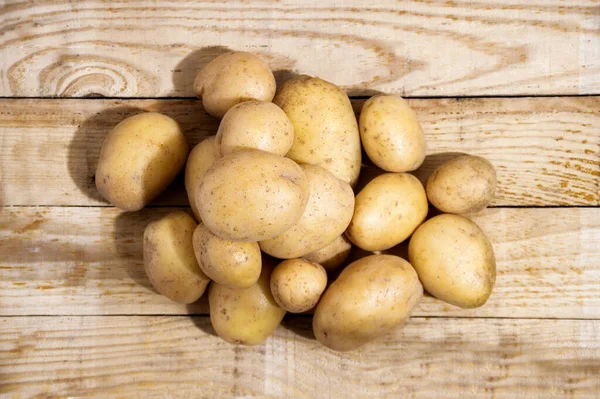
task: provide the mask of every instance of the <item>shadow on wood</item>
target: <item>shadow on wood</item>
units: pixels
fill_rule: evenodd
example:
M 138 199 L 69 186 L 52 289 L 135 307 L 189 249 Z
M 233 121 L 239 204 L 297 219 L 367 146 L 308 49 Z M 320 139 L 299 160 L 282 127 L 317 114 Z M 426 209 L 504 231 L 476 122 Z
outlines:
M 184 96 L 195 95 L 193 87 L 194 81 L 201 69 L 214 59 L 219 56 L 232 51 L 234 51 L 224 46 L 207 46 L 192 52 L 181 61 L 177 65 L 173 72 L 172 82 L 174 87 L 174 92 L 170 94 L 173 96 Z

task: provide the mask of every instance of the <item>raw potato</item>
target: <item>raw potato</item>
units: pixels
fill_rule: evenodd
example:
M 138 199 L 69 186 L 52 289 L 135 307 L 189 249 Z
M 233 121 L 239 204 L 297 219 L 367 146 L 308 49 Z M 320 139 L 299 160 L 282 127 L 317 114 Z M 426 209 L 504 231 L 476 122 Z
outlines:
M 425 137 L 417 118 L 416 113 L 411 109 L 406 100 L 394 95 L 376 95 L 367 100 L 362 109 L 359 120 L 360 135 L 364 149 L 371 161 L 381 169 L 392 172 L 406 172 L 415 170 L 423 163 L 426 153 L 426 146 Z
M 301 257 L 329 245 L 337 237 L 343 233 L 350 222 L 354 209 L 354 195 L 351 187 L 346 183 L 338 179 L 331 173 L 320 166 L 306 164 L 301 166 L 307 178 L 310 190 L 308 203 L 304 212 L 296 224 L 282 233 L 270 239 L 260 241 L 261 250 L 270 255 L 282 259 L 289 259 Z
M 496 173 L 492 164 L 482 157 L 467 155 L 463 155 L 446 162 L 433 172 L 427 182 L 426 189 L 428 198 L 432 205 L 443 212 L 460 214 L 477 212 L 486 208 L 494 198 L 497 181 Z
M 185 175 L 185 186 L 189 202 L 195 217 L 200 222 L 201 220 L 198 211 L 195 199 L 196 188 L 197 188 L 207 170 L 214 164 L 219 157 L 217 153 L 215 136 L 210 136 L 205 139 L 194 147 L 190 153 L 186 164 Z
M 483 305 L 491 294 L 496 278 L 496 266 L 494 253 L 491 244 L 481 229 L 472 221 L 462 216 L 457 215 L 443 214 L 430 219 L 418 228 L 411 239 L 409 245 L 409 258 L 426 290 L 432 295 L 448 303 L 464 308 L 475 308 Z
M 227 285 L 239 288 L 245 288 L 250 286 L 256 282 L 261 272 L 261 255 L 259 245 L 255 242 L 235 242 L 219 238 L 213 234 L 201 223 L 195 229 L 193 235 L 193 245 L 196 258 L 202 271 L 212 280 L 220 284 Z
M 304 259 L 322 265 L 327 270 L 332 270 L 341 266 L 348 257 L 351 251 L 352 245 L 345 235 L 343 233 L 328 245 L 314 252 L 303 256 Z
M 294 141 L 294 127 L 285 113 L 276 105 L 270 102 L 248 101 L 236 105 L 227 112 L 220 123 L 216 137 L 218 149 L 223 156 L 242 149 L 257 149 L 283 156 L 287 154 Z
M 195 220 L 189 215 L 181 210 L 170 214 L 157 221 L 150 223 L 145 229 L 143 241 L 143 249 L 144 267 L 150 281 L 155 289 L 161 294 L 176 302 L 183 304 L 189 304 L 194 302 L 202 296 L 210 280 L 201 270 L 196 260 L 192 244 L 192 237 L 196 224 Z
M 200 71 L 194 82 L 194 89 L 197 96 L 202 99 L 204 109 L 211 115 L 218 118 L 222 118 L 228 110 L 238 103 L 250 100 L 271 101 L 275 95 L 276 85 L 274 76 L 268 65 L 253 54 L 242 52 L 230 52 L 222 55 L 214 59 Z
M 101 195 L 116 207 L 126 211 L 136 211 L 141 209 L 167 188 L 184 166 L 189 150 L 187 141 L 176 121 L 169 117 L 161 114 L 148 112 L 135 115 L 128 118 L 119 123 L 105 138 L 101 150 L 95 176 L 96 187 Z
M 425 219 L 428 212 L 428 204 L 424 188 L 417 178 L 407 173 L 386 173 L 377 177 L 367 184 L 356 197 L 354 214 L 351 222 L 346 232 L 347 237 L 357 246 L 368 251 L 386 250 L 406 240 Z
M 272 295 L 279 306 L 289 312 L 295 313 L 299 313 L 307 311 L 313 308 L 317 303 L 327 284 L 327 274 L 325 270 L 321 265 L 302 259 L 291 259 L 282 262 L 276 266 L 271 276 L 270 284 Z
M 361 259 L 351 264 L 342 271 L 340 275 L 325 292 L 316 308 L 313 319 L 313 330 L 318 341 L 331 349 L 341 351 L 351 350 L 387 333 L 395 327 L 401 325 L 408 317 L 423 296 L 423 288 L 414 270 L 409 263 L 398 257 L 390 255 L 372 255 Z
M 361 165 L 361 150 L 359 133 L 355 115 L 348 96 L 335 85 L 320 79 L 302 75 L 287 81 L 280 89 L 273 101 L 284 110 L 294 126 L 295 137 L 294 142 L 287 156 L 299 163 L 303 163 L 319 165 L 330 171 L 337 177 L 353 186 L 357 181 Z
M 309 197 L 309 187 L 307 178 L 301 168 L 292 160 L 259 150 L 245 150 L 236 152 L 218 160 L 206 173 L 196 192 L 196 202 L 201 219 L 209 230 L 219 237 L 234 241 L 256 241 L 268 239 L 280 234 L 292 227 L 302 216 Z

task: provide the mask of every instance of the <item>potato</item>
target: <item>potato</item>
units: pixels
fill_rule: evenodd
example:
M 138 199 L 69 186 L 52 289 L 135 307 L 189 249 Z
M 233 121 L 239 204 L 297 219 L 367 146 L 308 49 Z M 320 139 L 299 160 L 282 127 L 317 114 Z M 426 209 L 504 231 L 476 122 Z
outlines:
M 193 235 L 193 246 L 196 258 L 202 271 L 212 280 L 220 284 L 227 285 L 239 288 L 245 288 L 250 286 L 256 282 L 261 272 L 261 255 L 259 245 L 255 242 L 235 242 L 219 238 L 213 234 L 201 223 L 195 229 Z
M 331 173 L 320 166 L 306 164 L 301 166 L 307 178 L 310 189 L 310 193 L 307 206 L 299 220 L 287 230 L 272 238 L 259 242 L 262 251 L 277 258 L 284 259 L 298 258 L 322 248 L 330 244 L 337 237 L 343 233 L 352 218 L 354 207 L 354 196 L 351 187 L 346 183 L 338 179 Z
M 241 149 L 257 149 L 283 156 L 287 154 L 294 141 L 294 127 L 285 113 L 276 105 L 270 102 L 248 101 L 236 105 L 229 110 L 222 119 L 216 136 L 217 146 L 221 155 L 227 155 Z
M 275 95 L 276 85 L 274 76 L 268 65 L 256 56 L 246 52 L 229 52 L 214 59 L 200 71 L 194 82 L 194 90 L 197 96 L 201 98 L 205 111 L 214 117 L 222 118 L 228 110 L 238 103 L 250 100 L 271 101 Z
M 105 138 L 102 146 L 96 171 L 95 182 L 99 193 L 113 205 L 125 211 L 136 211 L 141 209 L 167 188 L 184 166 L 189 149 L 186 139 L 176 121 L 167 116 L 157 113 L 148 112 L 135 115 L 125 119 L 116 126 Z
M 342 265 L 349 255 L 352 247 L 352 245 L 344 234 L 342 234 L 335 239 L 328 245 L 314 252 L 303 256 L 304 259 L 322 265 L 327 270 L 332 270 L 337 268 Z
M 242 150 L 234 153 L 220 159 L 208 170 L 196 190 L 196 203 L 201 219 L 209 230 L 221 238 L 236 241 L 258 241 L 272 238 L 289 229 L 300 219 L 308 201 L 309 193 L 308 181 L 302 169 L 292 160 L 259 150 Z
M 486 208 L 494 197 L 497 181 L 495 169 L 491 163 L 485 159 L 477 156 L 463 155 L 448 161 L 443 164 L 430 175 L 426 187 L 427 196 L 432 205 L 443 212 L 460 214 L 477 212 Z
M 143 256 L 145 270 L 152 285 L 159 293 L 178 303 L 189 304 L 199 299 L 203 294 L 210 280 L 201 270 L 196 260 L 192 244 L 192 237 L 196 224 L 195 220 L 189 215 L 181 210 L 169 214 L 157 221 L 150 223 L 144 231 L 143 246 Z
M 428 204 L 424 188 L 417 178 L 407 173 L 386 173 L 377 177 L 367 184 L 356 197 L 354 214 L 346 233 L 351 242 L 363 249 L 369 251 L 386 250 L 400 243 L 409 237 L 426 218 L 428 211 Z
M 276 304 L 270 290 L 270 278 L 273 267 L 273 260 L 264 257 L 262 272 L 257 282 L 248 288 L 235 288 L 213 282 L 210 286 L 208 296 L 209 302 L 211 323 L 218 336 L 228 342 L 236 344 L 253 345 L 259 344 L 268 338 L 278 327 L 286 312 Z
M 196 204 L 195 197 L 196 189 L 206 172 L 216 161 L 219 157 L 217 153 L 216 142 L 215 136 L 210 136 L 205 139 L 194 147 L 190 153 L 186 164 L 185 173 L 185 186 L 189 202 L 195 217 L 199 222 L 201 221 Z
M 432 295 L 448 303 L 464 308 L 473 308 L 481 306 L 486 302 L 492 291 L 496 277 L 496 268 L 494 252 L 490 242 L 480 228 L 470 220 L 460 215 L 443 214 L 432 218 L 418 228 L 411 239 L 409 245 L 409 258 L 426 290 Z
M 408 317 L 423 296 L 423 288 L 414 270 L 409 263 L 398 257 L 390 255 L 372 255 L 361 259 L 347 266 L 325 292 L 315 310 L 313 321 L 313 330 L 318 341 L 331 349 L 341 351 L 351 350 L 387 333 L 393 328 L 402 324 Z
M 276 266 L 271 275 L 270 285 L 273 296 L 277 304 L 282 308 L 289 312 L 296 313 L 301 313 L 312 309 L 317 303 L 327 284 L 327 274 L 325 270 L 321 265 L 302 259 L 290 259 L 282 262 Z
M 406 172 L 415 170 L 423 163 L 426 153 L 426 144 L 425 137 L 415 113 L 403 98 L 393 95 L 376 95 L 367 100 L 363 106 L 359 120 L 360 134 L 363 146 L 370 160 L 381 169 L 391 172 Z
M 287 156 L 297 162 L 319 165 L 330 171 L 337 177 L 353 186 L 356 182 L 360 171 L 361 163 L 361 149 L 359 133 L 355 115 L 347 95 L 335 85 L 320 79 L 302 75 L 294 78 L 284 83 L 273 101 L 284 110 L 294 126 L 295 137 L 294 142 Z

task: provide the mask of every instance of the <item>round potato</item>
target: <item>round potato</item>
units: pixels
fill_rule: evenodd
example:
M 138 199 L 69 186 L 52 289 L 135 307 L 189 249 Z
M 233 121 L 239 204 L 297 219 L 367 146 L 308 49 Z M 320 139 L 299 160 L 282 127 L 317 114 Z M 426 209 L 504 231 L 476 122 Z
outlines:
M 209 230 L 221 238 L 236 241 L 258 241 L 272 238 L 286 231 L 298 221 L 304 212 L 309 196 L 309 186 L 305 173 L 296 163 L 289 159 L 259 150 L 242 150 L 219 159 L 206 173 L 196 192 L 196 203 L 201 219 Z
M 276 85 L 274 76 L 268 65 L 256 56 L 246 52 L 230 52 L 222 55 L 214 59 L 200 71 L 194 82 L 194 89 L 197 96 L 201 98 L 205 111 L 214 117 L 222 118 L 228 110 L 238 103 L 250 100 L 271 101 L 275 95 Z
M 343 233 L 328 245 L 314 252 L 303 256 L 303 258 L 311 262 L 317 263 L 327 270 L 331 270 L 336 269 L 341 266 L 348 257 L 351 251 L 352 245 L 345 235 Z
M 247 101 L 236 105 L 227 112 L 220 123 L 216 138 L 217 146 L 222 156 L 243 149 L 257 149 L 283 156 L 287 154 L 294 141 L 294 128 L 291 122 L 283 110 L 271 102 Z
M 321 265 L 302 259 L 289 259 L 276 266 L 271 276 L 270 284 L 272 295 L 279 306 L 289 312 L 296 313 L 301 313 L 312 309 L 317 303 L 327 284 L 327 274 L 325 270 Z
M 126 211 L 136 211 L 141 209 L 168 187 L 184 166 L 189 149 L 186 139 L 176 121 L 169 117 L 158 113 L 147 112 L 135 115 L 128 118 L 119 123 L 105 138 L 101 150 L 95 176 L 96 187 L 101 195 L 116 207 Z
M 354 207 L 354 195 L 351 187 L 320 166 L 306 164 L 301 166 L 308 180 L 310 194 L 307 205 L 300 219 L 291 227 L 275 237 L 258 242 L 263 252 L 280 259 L 289 259 L 301 257 L 329 245 L 337 237 L 343 233 L 352 218 Z
M 410 261 L 416 270 L 423 285 L 430 294 L 448 303 L 464 308 L 473 308 L 481 306 L 486 302 L 492 291 L 496 277 L 496 268 L 494 252 L 491 244 L 480 228 L 471 220 L 459 215 L 444 214 L 435 217 L 422 224 L 416 231 L 410 240 L 408 252 Z
M 381 169 L 391 172 L 406 172 L 415 170 L 423 163 L 426 153 L 426 143 L 424 134 L 419 123 L 415 112 L 411 109 L 406 100 L 394 95 L 376 95 L 367 100 L 363 106 L 359 120 L 360 134 L 363 146 L 370 160 Z
M 202 271 L 212 280 L 220 284 L 227 285 L 239 288 L 245 288 L 250 286 L 256 282 L 261 272 L 261 255 L 259 245 L 255 242 L 235 242 L 217 237 L 208 230 L 203 224 L 199 224 L 194 231 L 193 236 L 193 246 L 196 258 Z
M 428 211 L 428 205 L 425 190 L 417 178 L 407 173 L 385 173 L 375 178 L 364 187 L 357 196 L 354 213 L 346 234 L 352 243 L 365 250 L 369 251 L 386 250 L 400 243 L 409 237 L 426 218 Z
M 176 302 L 183 304 L 189 304 L 199 299 L 203 294 L 210 280 L 201 270 L 196 260 L 192 244 L 192 238 L 196 223 L 192 217 L 185 212 L 180 211 L 169 214 L 158 221 L 151 222 L 145 229 L 143 241 L 143 256 L 145 270 L 152 285 L 159 293 Z
M 477 212 L 486 208 L 494 197 L 497 181 L 496 173 L 492 164 L 482 157 L 467 155 L 463 155 L 448 161 L 443 164 L 430 175 L 426 187 L 427 196 L 432 205 L 442 212 L 460 214 Z
M 186 164 L 185 173 L 185 186 L 191 208 L 197 220 L 201 222 L 196 203 L 195 198 L 196 189 L 206 172 L 216 161 L 219 157 L 217 153 L 215 136 L 210 136 L 205 139 L 194 147 L 190 153 Z
M 302 75 L 289 80 L 281 88 L 273 101 L 284 110 L 294 126 L 295 137 L 294 142 L 287 156 L 297 162 L 319 165 L 328 170 L 341 180 L 354 186 L 359 176 L 361 164 L 361 147 L 356 118 L 350 101 L 346 93 L 333 84 L 320 79 Z
M 390 255 L 372 255 L 361 259 L 351 264 L 342 271 L 340 275 L 325 292 L 315 310 L 313 321 L 313 330 L 318 341 L 331 349 L 341 351 L 351 350 L 387 333 L 393 328 L 402 324 L 422 298 L 423 288 L 414 270 L 409 263 L 398 257 Z

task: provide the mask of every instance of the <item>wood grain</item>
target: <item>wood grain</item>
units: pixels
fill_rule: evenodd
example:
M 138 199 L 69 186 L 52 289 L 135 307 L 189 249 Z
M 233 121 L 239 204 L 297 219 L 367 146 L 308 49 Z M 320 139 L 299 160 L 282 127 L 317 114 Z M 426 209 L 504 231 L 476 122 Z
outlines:
M 264 57 L 276 72 L 280 81 L 293 73 L 308 73 L 335 82 L 356 96 L 381 91 L 416 96 L 529 95 L 534 94 L 598 94 L 600 90 L 600 10 L 597 0 L 544 0 L 530 1 L 498 0 L 440 0 L 396 2 L 392 0 L 364 3 L 348 0 L 325 0 L 310 4 L 290 0 L 241 2 L 223 1 L 97 1 L 75 2 L 64 0 L 30 2 L 9 0 L 1 10 L 0 35 L 0 96 L 90 96 L 135 97 L 193 96 L 191 83 L 197 71 L 214 57 L 230 49 L 254 52 Z

